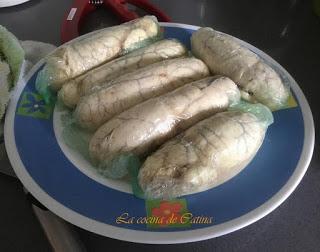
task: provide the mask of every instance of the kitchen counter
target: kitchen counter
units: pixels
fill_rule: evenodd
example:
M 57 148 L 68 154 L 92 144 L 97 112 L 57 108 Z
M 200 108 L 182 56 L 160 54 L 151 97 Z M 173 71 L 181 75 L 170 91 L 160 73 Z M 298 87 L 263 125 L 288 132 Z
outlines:
M 318 97 L 320 61 L 320 17 L 316 16 L 312 9 L 311 1 L 287 0 L 279 1 L 275 0 L 265 1 L 244 0 L 236 1 L 227 0 L 223 1 L 195 0 L 154 0 L 154 2 L 172 18 L 173 22 L 177 22 L 203 26 L 210 26 L 244 40 L 264 51 L 280 63 L 295 79 L 303 91 L 312 109 L 317 133 L 320 125 L 320 102 Z M 314 154 L 311 164 L 304 178 L 292 195 L 278 208 L 270 214 L 257 222 L 236 232 L 221 237 L 200 242 L 174 245 L 147 245 L 124 242 L 100 236 L 75 227 L 76 230 L 88 251 L 104 251 L 108 250 L 127 251 L 238 251 L 319 251 L 320 243 L 320 156 L 319 139 L 316 138 Z M 0 174 L 0 194 L 1 198 L 0 219 L 0 251 L 47 251 L 51 248 L 25 199 L 21 185 L 13 178 Z M 0 9 L 0 24 L 5 26 L 21 40 L 37 40 L 60 45 L 60 25 L 63 17 L 72 1 L 68 0 L 31 0 L 30 2 L 14 7 Z M 113 25 L 117 23 L 112 14 L 99 11 L 87 18 L 85 26 L 81 29 L 82 33 L 89 31 L 91 27 L 100 27 L 106 24 Z

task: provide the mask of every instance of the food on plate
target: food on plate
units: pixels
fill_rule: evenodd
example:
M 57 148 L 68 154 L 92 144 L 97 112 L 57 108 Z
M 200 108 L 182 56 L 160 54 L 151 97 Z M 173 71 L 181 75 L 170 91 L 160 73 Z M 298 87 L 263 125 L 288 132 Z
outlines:
M 158 96 L 173 90 L 189 82 L 203 78 L 209 75 L 209 71 L 207 67 L 201 60 L 190 57 L 162 61 L 137 70 L 115 79 L 96 90 L 92 94 L 82 97 L 77 106 L 74 113 L 75 119 L 81 127 L 93 130 L 97 128 L 114 116 L 137 104 L 142 102 L 150 98 Z
M 173 136 L 197 122 L 215 113 L 226 110 L 230 105 L 239 102 L 240 98 L 240 93 L 233 81 L 226 77 L 209 77 L 185 85 L 169 93 L 150 99 L 131 108 L 114 117 L 99 128 L 91 139 L 89 149 L 92 158 L 101 162 L 100 169 L 103 164 L 104 159 L 108 162 L 119 154 L 130 153 L 140 156 L 150 152 Z
M 17 82 L 19 78 L 23 63 L 25 54 L 17 38 L 10 32 L 4 27 L 0 25 L 0 61 L 6 62 L 9 66 L 10 70 L 10 72 L 8 76 L 8 80 L 10 87 L 13 87 Z
M 85 73 L 89 70 L 126 53 L 150 43 L 159 38 L 160 32 L 159 26 L 157 20 L 154 16 L 144 16 L 144 17 L 116 26 L 95 31 L 69 43 L 60 47 L 47 58 L 45 67 L 39 72 L 36 83 L 36 87 L 39 93 L 41 93 L 48 102 L 52 97 L 50 89 L 57 91 L 66 81 Z
M 186 54 L 185 46 L 176 40 L 165 39 L 134 51 L 121 57 L 117 58 L 94 69 L 64 84 L 59 93 L 59 96 L 65 105 L 72 108 L 77 105 L 80 97 L 88 93 L 94 87 L 101 86 L 106 82 L 142 67 L 167 59 L 180 57 Z
M 228 35 L 216 31 L 208 27 L 206 28 L 201 28 L 192 34 L 191 41 L 192 53 L 197 57 L 201 59 L 206 63 L 213 74 L 220 74 L 229 77 L 238 85 L 239 85 L 242 92 L 242 98 L 252 102 L 259 102 L 269 107 L 270 109 L 275 110 L 285 107 L 289 96 L 289 89 L 285 86 L 280 77 L 275 71 L 253 52 L 239 44 L 235 39 Z
M 212 116 L 194 125 L 176 137 L 162 145 L 157 151 L 148 157 L 140 169 L 138 177 L 139 184 L 144 192 L 146 198 L 170 198 L 202 191 L 209 189 L 222 183 L 234 176 L 253 158 L 260 147 L 263 141 L 268 125 L 273 122 L 272 114 L 266 106 L 259 104 L 240 104 L 233 107 L 232 111 L 222 112 Z
M 166 39 L 147 45 L 159 37 L 159 28 L 156 18 L 147 16 L 128 23 L 94 32 L 61 47 L 47 58 L 46 64 L 37 77 L 36 87 L 48 103 L 52 91 L 59 91 L 59 97 L 62 102 L 74 111 L 68 110 L 64 115 L 62 136 L 66 144 L 75 150 L 86 160 L 91 162 L 100 174 L 105 177 L 117 179 L 130 177 L 133 191 L 137 197 L 164 199 L 171 198 L 203 191 L 219 185 L 239 173 L 252 159 L 262 145 L 268 126 L 274 122 L 270 109 L 275 110 L 286 106 L 289 95 L 289 90 L 276 72 L 254 53 L 241 45 L 233 38 L 208 28 L 201 28 L 192 35 L 191 42 L 192 53 L 198 58 L 188 57 L 186 48 L 179 41 Z M 9 72 L 0 61 L 0 71 Z M 239 100 L 242 98 L 254 104 Z

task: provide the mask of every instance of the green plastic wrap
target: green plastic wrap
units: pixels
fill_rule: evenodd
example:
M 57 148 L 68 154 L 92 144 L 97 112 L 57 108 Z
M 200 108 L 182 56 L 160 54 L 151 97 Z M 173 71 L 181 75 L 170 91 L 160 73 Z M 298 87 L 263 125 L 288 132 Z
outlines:
M 43 98 L 46 104 L 54 104 L 57 98 L 56 97 L 56 92 L 52 90 L 49 86 L 48 74 L 47 74 L 45 69 L 41 71 L 40 71 L 37 76 L 35 85 L 36 89 L 38 92 Z
M 242 100 L 238 103 L 236 103 L 230 106 L 229 111 L 237 111 L 248 112 L 254 114 L 259 120 L 262 123 L 267 127 L 273 123 L 274 121 L 274 119 L 272 113 L 268 107 L 262 104 L 258 103 L 255 104 L 249 103 L 243 100 Z
M 1 58 L 6 62 L 7 62 L 11 70 L 8 81 L 9 81 L 10 87 L 14 86 L 17 82 L 19 78 L 25 54 L 17 38 L 10 32 L 4 27 L 0 25 L 0 50 Z
M 161 40 L 163 38 L 163 34 L 161 33 L 158 34 L 158 35 L 144 40 L 140 42 L 137 42 L 133 44 L 128 48 L 123 50 L 119 56 L 122 56 L 134 51 L 135 50 L 139 49 L 143 47 L 145 47 L 154 43 L 157 41 Z
M 98 172 L 103 176 L 109 178 L 116 179 L 120 179 L 126 177 L 129 173 L 129 167 L 132 167 L 132 169 L 138 168 L 141 166 L 139 158 L 135 155 L 130 153 L 125 153 L 117 156 L 111 160 L 106 160 L 100 163 L 98 167 Z
M 112 160 L 108 160 L 100 163 L 95 162 L 91 159 L 88 151 L 88 147 L 89 141 L 92 136 L 92 133 L 77 126 L 72 116 L 72 112 L 64 106 L 59 99 L 57 102 L 57 108 L 61 113 L 61 121 L 63 129 L 62 133 L 62 137 L 65 144 L 72 149 L 79 153 L 81 156 L 92 164 L 96 170 L 102 177 L 114 179 L 130 179 L 132 186 L 133 191 L 136 196 L 142 198 L 144 194 L 138 184 L 137 176 L 141 163 L 139 157 L 131 153 L 126 153 L 115 156 Z
M 61 116 L 62 128 L 63 126 L 62 136 L 65 143 L 68 146 L 72 149 L 80 153 L 87 161 L 91 162 L 91 161 L 88 150 L 89 143 L 91 136 L 92 138 L 92 133 L 89 132 L 79 127 L 75 122 L 72 116 L 72 112 L 71 111 L 66 109 L 59 99 L 57 105 L 59 110 L 63 111 L 63 114 Z
M 141 166 L 141 163 L 136 163 L 136 165 L 132 165 L 128 167 L 128 169 L 130 177 L 131 185 L 133 194 L 137 197 L 142 199 L 146 198 L 145 197 L 144 193 L 139 184 L 138 178 L 139 170 Z

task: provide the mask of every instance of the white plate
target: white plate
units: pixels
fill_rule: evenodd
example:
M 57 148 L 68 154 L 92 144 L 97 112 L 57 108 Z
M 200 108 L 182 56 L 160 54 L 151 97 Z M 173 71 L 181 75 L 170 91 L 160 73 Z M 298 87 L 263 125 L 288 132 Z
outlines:
M 265 140 L 257 155 L 243 171 L 233 178 L 219 186 L 203 192 L 183 197 L 166 205 L 162 202 L 145 201 L 134 197 L 131 193 L 114 184 L 112 185 L 98 179 L 90 173 L 84 171 L 83 164 L 76 155 L 71 153 L 64 147 L 59 136 L 59 126 L 56 122 L 50 110 L 38 96 L 34 88 L 34 84 L 37 73 L 42 67 L 43 61 L 36 65 L 24 79 L 18 85 L 7 112 L 5 128 L 5 139 L 7 151 L 13 167 L 17 175 L 27 189 L 43 204 L 54 213 L 72 223 L 95 233 L 122 240 L 145 243 L 177 243 L 197 241 L 215 237 L 235 231 L 256 221 L 269 213 L 281 204 L 293 191 L 299 183 L 306 171 L 311 159 L 314 143 L 314 128 L 312 116 L 309 106 L 300 88 L 291 76 L 280 65 L 267 55 L 258 49 L 238 39 L 238 42 L 256 53 L 275 69 L 289 86 L 297 101 L 298 107 L 274 112 L 275 123 L 269 127 Z M 169 204 L 180 204 L 181 208 L 179 214 L 188 211 L 197 216 L 213 217 L 213 223 L 200 225 L 194 224 L 188 226 L 172 227 L 152 227 L 136 223 L 132 224 L 122 224 L 116 223 L 116 217 L 127 211 L 132 217 L 145 216 L 157 208 L 173 206 Z M 165 37 L 173 37 L 179 39 L 188 46 L 190 45 L 190 34 L 199 27 L 172 23 L 163 23 L 165 30 Z M 39 110 L 40 106 L 43 112 Z

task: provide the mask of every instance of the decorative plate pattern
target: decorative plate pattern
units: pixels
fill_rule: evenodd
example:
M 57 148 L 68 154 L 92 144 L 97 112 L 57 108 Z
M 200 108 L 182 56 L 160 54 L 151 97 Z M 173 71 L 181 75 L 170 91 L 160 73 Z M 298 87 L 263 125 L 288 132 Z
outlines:
M 201 240 L 225 234 L 246 226 L 269 213 L 285 200 L 295 188 L 302 178 L 311 159 L 314 142 L 314 129 L 311 111 L 303 94 L 294 80 L 280 65 L 258 49 L 242 41 L 238 41 L 259 55 L 279 73 L 290 86 L 294 97 L 290 108 L 274 112 L 275 123 L 270 126 L 261 149 L 247 167 L 235 177 L 215 188 L 170 201 L 144 201 L 133 196 L 128 189 L 119 189 L 116 181 L 112 185 L 91 176 L 78 167 L 78 158 L 61 146 L 63 141 L 59 135 L 59 124 L 55 124 L 56 117 L 54 108 L 46 105 L 34 89 L 35 79 L 44 62 L 38 63 L 24 80 L 20 82 L 8 110 L 5 128 L 5 138 L 8 155 L 16 173 L 27 189 L 41 202 L 53 212 L 72 223 L 93 232 L 114 238 L 136 242 L 151 243 L 175 243 Z M 190 34 L 199 27 L 179 24 L 165 23 L 164 28 L 165 37 L 178 39 L 190 48 Z

